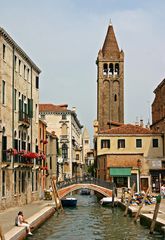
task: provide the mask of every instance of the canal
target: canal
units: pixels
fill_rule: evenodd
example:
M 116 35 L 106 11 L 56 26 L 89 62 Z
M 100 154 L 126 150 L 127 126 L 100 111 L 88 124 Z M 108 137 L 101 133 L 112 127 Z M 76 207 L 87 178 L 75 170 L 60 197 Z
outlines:
M 150 235 L 148 229 L 140 225 L 139 223 L 135 224 L 134 223 L 132 218 L 123 216 L 123 211 L 117 207 L 113 209 L 109 207 L 102 207 L 97 201 L 96 196 L 89 196 L 75 195 L 78 199 L 78 203 L 76 208 L 65 208 L 65 212 L 58 215 L 56 214 L 47 221 L 42 227 L 35 231 L 34 235 L 28 239 L 35 240 L 121 240 L 150 240 L 165 239 L 163 236 L 158 233 L 153 234 L 155 235 Z

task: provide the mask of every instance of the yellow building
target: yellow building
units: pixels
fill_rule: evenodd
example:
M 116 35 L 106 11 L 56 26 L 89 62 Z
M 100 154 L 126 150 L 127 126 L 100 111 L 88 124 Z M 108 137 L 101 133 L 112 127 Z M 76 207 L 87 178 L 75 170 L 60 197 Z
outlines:
M 163 139 L 161 134 L 155 132 L 143 127 L 129 124 L 121 124 L 120 126 L 103 131 L 98 131 L 95 123 L 95 152 L 97 163 L 97 177 L 104 180 L 109 181 L 115 182 L 117 187 L 131 187 L 134 181 L 136 182 L 137 190 L 145 190 L 151 186 L 153 191 L 159 191 L 160 183 L 155 183 L 155 179 L 152 176 L 151 171 L 155 168 L 160 168 L 163 161 Z

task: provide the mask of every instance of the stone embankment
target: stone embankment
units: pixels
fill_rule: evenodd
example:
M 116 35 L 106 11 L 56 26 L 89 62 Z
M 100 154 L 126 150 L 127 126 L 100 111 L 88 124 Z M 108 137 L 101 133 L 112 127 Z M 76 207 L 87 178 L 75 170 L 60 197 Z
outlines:
M 18 211 L 23 211 L 25 217 L 29 224 L 33 227 L 32 232 L 40 226 L 49 218 L 55 213 L 55 206 L 53 202 L 51 201 L 39 201 L 31 204 L 25 205 L 21 207 L 17 207 L 9 209 L 6 210 L 0 213 L 0 225 L 5 238 L 5 240 L 21 240 L 25 239 L 27 234 L 26 231 L 25 227 L 20 227 L 14 226 L 15 218 L 17 215 Z
M 140 223 L 143 225 L 150 227 L 152 219 L 153 219 L 153 215 L 155 207 L 155 204 L 150 204 L 152 205 L 144 205 L 142 209 L 141 210 L 140 219 Z M 165 228 L 165 199 L 162 199 L 160 206 L 160 209 L 157 218 L 155 228 L 155 230 L 160 232 L 164 232 Z M 138 206 L 132 206 L 130 205 L 128 209 L 128 213 L 133 217 L 135 216 L 138 210 Z M 123 203 L 119 201 L 118 204 L 123 210 L 126 208 L 126 205 Z

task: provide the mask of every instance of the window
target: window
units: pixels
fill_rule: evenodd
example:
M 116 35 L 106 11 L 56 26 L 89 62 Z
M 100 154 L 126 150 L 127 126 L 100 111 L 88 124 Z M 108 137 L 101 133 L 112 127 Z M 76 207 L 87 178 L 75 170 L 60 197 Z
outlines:
M 119 75 L 119 64 L 117 62 L 115 65 L 115 74 L 118 75 Z
M 103 75 L 107 75 L 108 73 L 108 65 L 105 63 L 104 62 L 103 69 Z
M 29 67 L 27 70 L 27 79 L 29 82 Z
M 136 139 L 136 148 L 142 148 L 142 139 Z
M 88 144 L 89 142 L 89 140 L 85 140 L 85 144 Z
M 17 72 L 17 56 L 14 56 L 14 68 Z
M 64 143 L 62 146 L 62 157 L 63 159 L 67 159 L 68 157 L 68 148 L 67 144 Z
M 106 139 L 102 139 L 101 142 L 101 148 L 110 148 L 110 140 L 108 139 L 104 140 Z
M 158 148 L 158 139 L 153 139 L 152 144 L 153 142 L 153 148 Z
M 39 78 L 40 77 L 36 76 L 36 88 L 39 89 Z
M 165 168 L 165 161 L 162 161 L 162 168 Z
M 119 139 L 118 142 L 118 148 L 125 148 L 125 139 Z
M 2 172 L 2 197 L 4 197 L 6 192 L 6 177 L 4 169 Z
M 79 160 L 79 154 L 76 154 L 76 160 Z
M 113 68 L 113 64 L 111 62 L 109 65 L 109 75 L 113 75 L 114 69 Z
M 19 60 L 19 69 L 18 70 L 20 75 L 21 73 L 21 60 Z
M 6 60 L 6 47 L 3 43 L 3 60 Z
M 114 98 L 115 103 L 117 100 L 117 95 L 115 93 Z
M 50 169 L 52 169 L 52 157 L 50 155 Z
M 26 65 L 24 65 L 24 78 L 26 81 Z
M 32 193 L 34 190 L 34 172 L 32 172 Z
M 6 86 L 5 82 L 6 81 L 2 80 L 2 104 L 5 104 L 5 97 L 6 93 L 5 95 L 6 88 L 5 90 Z

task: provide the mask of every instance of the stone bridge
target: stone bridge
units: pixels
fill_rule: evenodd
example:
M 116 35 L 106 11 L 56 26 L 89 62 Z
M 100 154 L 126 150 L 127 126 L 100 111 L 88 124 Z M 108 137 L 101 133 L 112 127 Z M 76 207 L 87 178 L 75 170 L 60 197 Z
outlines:
M 115 187 L 114 183 L 106 182 L 102 181 L 102 180 L 91 177 L 84 177 L 82 178 L 78 177 L 80 178 L 75 178 L 67 180 L 63 182 L 57 183 L 57 187 L 58 193 L 60 199 L 64 197 L 71 192 L 76 190 L 85 188 L 88 189 L 95 191 L 101 194 L 106 197 L 111 197 L 112 195 L 112 191 L 113 191 Z

